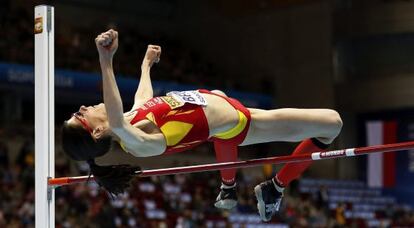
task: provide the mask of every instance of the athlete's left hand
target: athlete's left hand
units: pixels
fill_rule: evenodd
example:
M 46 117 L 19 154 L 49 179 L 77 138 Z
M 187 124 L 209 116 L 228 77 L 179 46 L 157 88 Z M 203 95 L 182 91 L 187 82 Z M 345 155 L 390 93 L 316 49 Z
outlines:
M 161 47 L 157 45 L 148 45 L 147 49 L 143 62 L 143 66 L 148 66 L 150 67 L 154 64 L 152 63 L 157 63 L 160 61 L 161 51 Z

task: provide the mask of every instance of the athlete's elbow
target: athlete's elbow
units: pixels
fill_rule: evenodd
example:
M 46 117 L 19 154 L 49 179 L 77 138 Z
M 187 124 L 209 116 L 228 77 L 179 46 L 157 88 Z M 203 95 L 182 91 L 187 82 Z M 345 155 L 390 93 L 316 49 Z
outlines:
M 135 157 L 149 157 L 153 156 L 153 155 L 140 151 L 135 151 L 130 153 Z
M 136 157 L 149 157 L 156 156 L 162 154 L 162 152 L 158 152 L 157 150 L 150 148 L 146 149 L 148 148 L 139 148 L 141 149 L 134 150 L 131 154 Z

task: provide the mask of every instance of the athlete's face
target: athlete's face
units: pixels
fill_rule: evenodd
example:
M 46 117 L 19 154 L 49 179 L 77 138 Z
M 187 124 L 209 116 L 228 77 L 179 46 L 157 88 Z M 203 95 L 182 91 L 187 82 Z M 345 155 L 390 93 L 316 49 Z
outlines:
M 107 116 L 105 106 L 102 102 L 100 104 L 92 106 L 84 106 L 82 105 L 77 112 L 76 111 L 68 121 L 69 124 L 77 125 L 82 126 L 86 130 L 91 133 L 94 129 L 102 124 L 107 121 Z

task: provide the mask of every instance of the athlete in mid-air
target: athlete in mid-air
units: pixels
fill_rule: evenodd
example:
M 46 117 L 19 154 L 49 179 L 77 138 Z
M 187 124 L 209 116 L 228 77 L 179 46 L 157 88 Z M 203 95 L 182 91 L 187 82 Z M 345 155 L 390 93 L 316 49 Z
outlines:
M 142 73 L 132 109 L 124 113 L 121 97 L 116 83 L 112 65 L 113 57 L 118 47 L 118 33 L 112 29 L 97 36 L 95 42 L 98 51 L 103 80 L 103 103 L 87 107 L 83 106 L 66 121 L 62 129 L 63 150 L 73 159 L 87 161 L 97 182 L 111 193 L 116 194 L 124 191 L 137 168 L 126 165 L 98 166 L 93 159 L 107 153 L 110 149 L 112 140 L 118 142 L 125 151 L 137 157 L 145 157 L 169 154 L 185 151 L 207 141 L 213 142 L 218 162 L 237 161 L 237 147 L 254 144 L 279 141 L 294 142 L 301 142 L 292 154 L 301 154 L 325 150 L 339 134 L 342 126 L 341 118 L 336 111 L 328 109 L 298 109 L 288 108 L 269 110 L 247 108 L 235 99 L 228 97 L 222 91 L 201 89 L 189 91 L 174 91 L 159 97 L 154 97 L 150 76 L 150 68 L 160 60 L 161 46 L 149 45 L 141 66 Z M 301 175 L 311 162 L 285 164 L 275 177 L 259 184 L 254 188 L 259 213 L 263 221 L 269 221 L 279 209 L 284 189 L 290 182 Z M 235 169 L 221 170 L 221 183 L 220 192 L 215 203 L 217 208 L 232 209 L 237 203 Z

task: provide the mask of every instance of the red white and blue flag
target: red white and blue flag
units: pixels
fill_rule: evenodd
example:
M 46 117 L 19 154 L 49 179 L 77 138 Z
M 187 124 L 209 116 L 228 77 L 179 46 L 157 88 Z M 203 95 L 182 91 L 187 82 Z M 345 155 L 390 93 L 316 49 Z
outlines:
M 367 183 L 369 187 L 385 187 L 387 188 L 396 186 L 396 156 L 395 152 L 390 152 L 388 153 L 384 153 L 372 154 L 368 155 L 367 163 Z M 367 121 L 366 124 L 366 137 L 368 146 L 395 143 L 397 142 L 397 121 Z

